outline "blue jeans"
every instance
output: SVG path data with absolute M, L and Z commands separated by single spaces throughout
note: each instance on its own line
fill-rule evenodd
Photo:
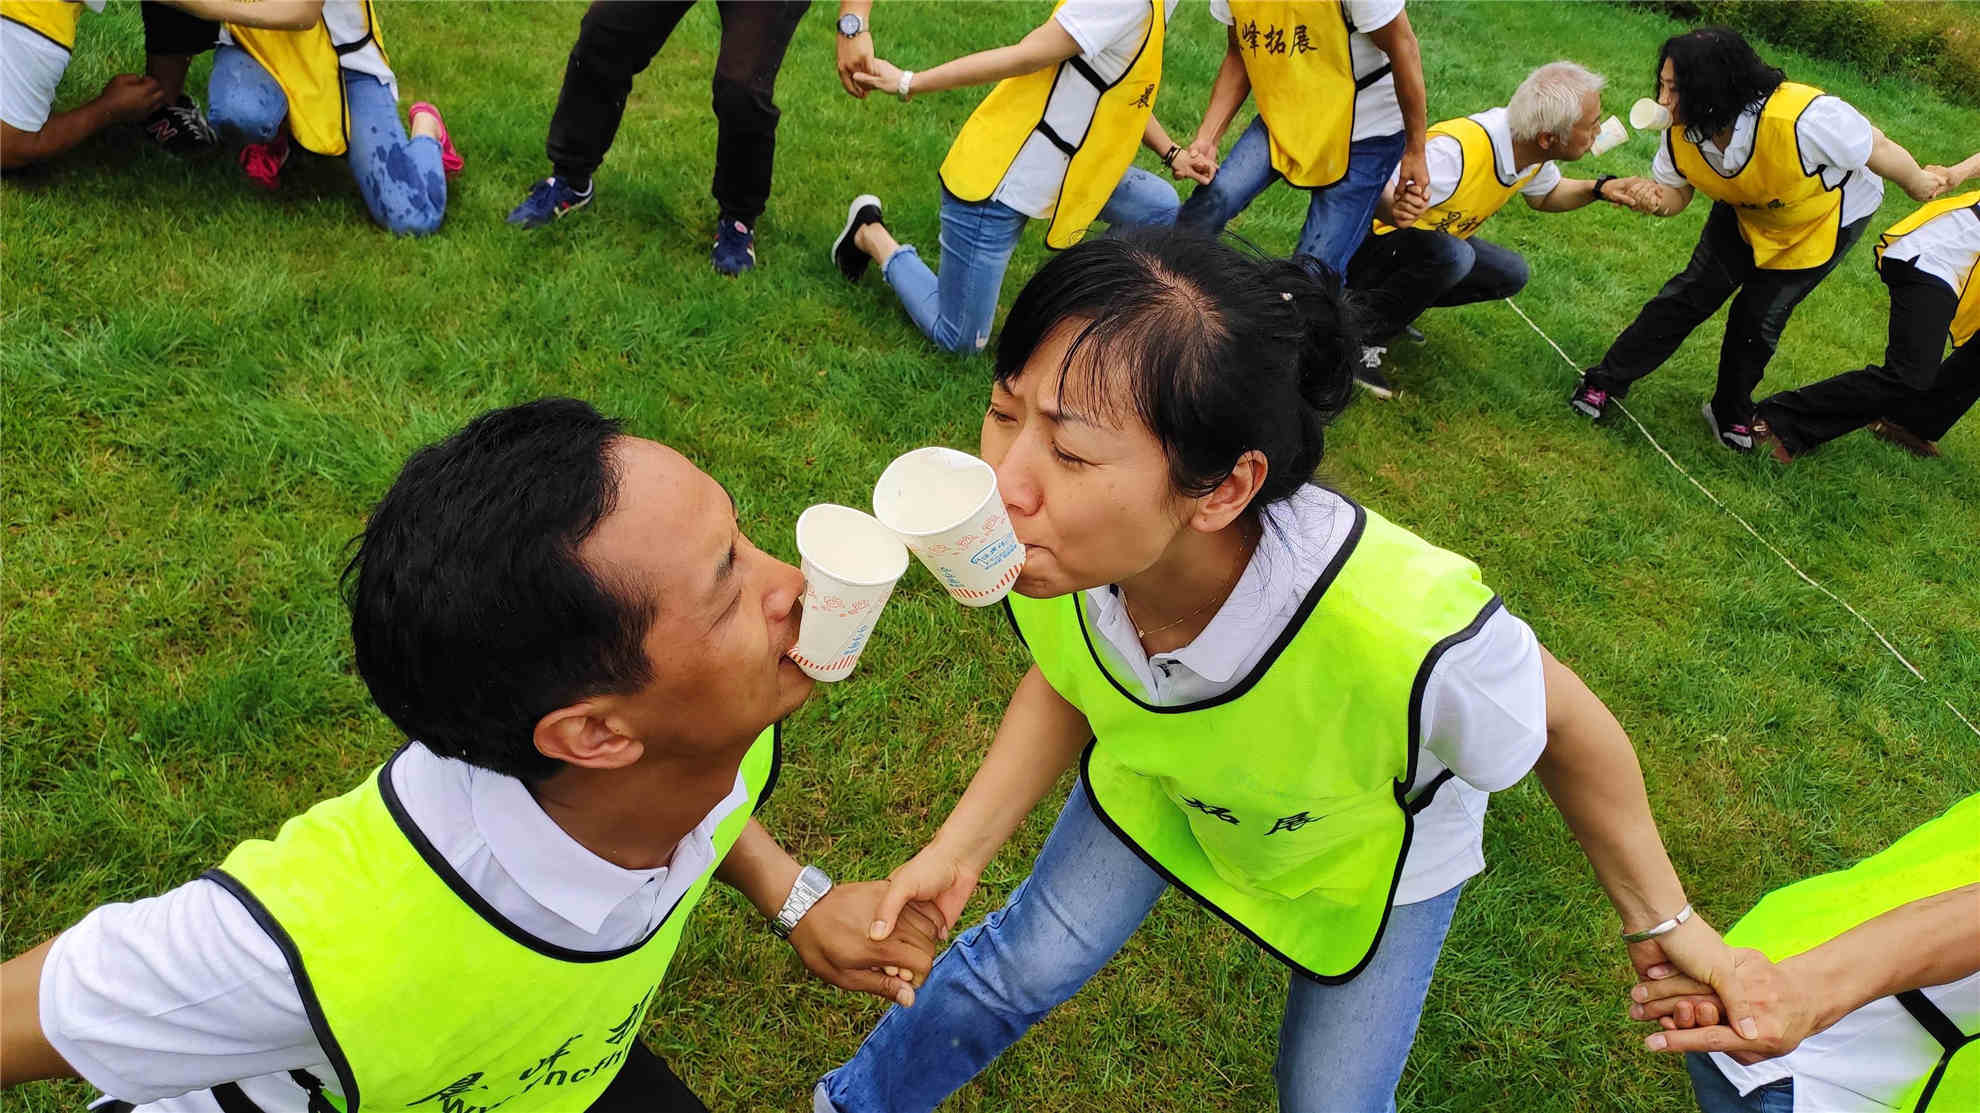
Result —
M 1058 1004 L 1070 998 L 1132 935 L 1168 884 L 1094 816 L 1082 785 L 1075 786 L 1029 876 L 1001 908 L 961 935 L 935 964 L 912 1009 L 890 1008 L 850 1061 L 822 1078 L 819 1090 L 840 1113 L 889 1113 L 930 1110 L 983 1069 Z M 1331 987 L 1291 974 L 1274 1074 L 1283 1113 L 1322 1111 L 1393 1111 L 1395 1088 L 1418 1026 L 1423 1002 L 1462 884 L 1432 899 L 1394 908 L 1378 951 L 1360 976 Z
M 427 235 L 437 231 L 445 215 L 447 188 L 438 140 L 425 136 L 409 138 L 399 118 L 395 96 L 390 87 L 371 74 L 341 70 L 348 116 L 347 159 L 373 221 L 394 234 Z M 284 90 L 257 60 L 237 46 L 221 45 L 216 52 L 209 88 L 209 120 L 235 143 L 268 143 L 280 134 L 289 110 Z
M 1322 260 L 1338 274 L 1345 274 L 1348 263 L 1369 231 L 1377 202 L 1391 174 L 1397 169 L 1406 143 L 1403 132 L 1351 142 L 1346 175 L 1332 186 L 1310 190 L 1309 206 L 1296 251 Z M 1271 165 L 1270 138 L 1262 117 L 1256 117 L 1224 159 L 1209 185 L 1197 187 L 1180 209 L 1176 224 L 1212 235 L 1220 234 L 1227 223 L 1281 176 Z
M 1784 1079 L 1761 1086 L 1742 1097 L 1735 1086 L 1724 1077 L 1708 1054 L 1685 1053 L 1685 1064 L 1692 1081 L 1694 1094 L 1702 1113 L 1793 1113 L 1793 1079 Z
M 943 190 L 941 205 L 941 271 L 939 276 L 923 262 L 914 246 L 904 245 L 885 261 L 881 272 L 916 325 L 942 350 L 967 356 L 981 351 L 987 344 L 1007 266 L 1024 227 L 1031 218 L 995 200 L 964 202 Z M 1130 167 L 1099 215 L 1111 226 L 1172 224 L 1179 206 L 1173 185 L 1148 172 Z

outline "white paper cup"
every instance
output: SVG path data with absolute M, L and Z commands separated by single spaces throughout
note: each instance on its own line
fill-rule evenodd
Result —
M 821 681 L 839 681 L 851 674 L 894 587 L 907 568 L 907 551 L 897 538 L 872 517 L 854 508 L 820 503 L 807 509 L 798 520 L 795 531 L 805 583 L 799 637 L 789 656 L 805 674 Z
M 1603 122 L 1596 138 L 1590 149 L 1590 155 L 1601 156 L 1629 139 L 1629 133 L 1618 116 L 1610 115 Z
M 972 455 L 943 447 L 926 447 L 895 458 L 876 483 L 873 498 L 875 516 L 904 543 L 957 601 L 972 608 L 992 605 L 1004 599 L 1016 581 L 1024 561 L 1024 546 L 1018 541 L 1003 506 L 992 467 Z
M 1661 105 L 1651 98 L 1641 98 L 1630 108 L 1629 123 L 1639 130 L 1661 130 L 1669 127 L 1672 122 L 1671 114 Z

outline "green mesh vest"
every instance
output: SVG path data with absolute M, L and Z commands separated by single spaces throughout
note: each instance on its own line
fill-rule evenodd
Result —
M 703 873 L 647 939 L 611 952 L 575 952 L 541 941 L 507 919 L 475 893 L 411 822 L 391 785 L 389 761 L 361 785 L 286 822 L 274 840 L 245 841 L 207 876 L 237 897 L 283 951 L 319 1042 L 337 1074 L 344 1101 L 319 1089 L 310 1107 L 429 1113 L 577 1113 L 603 1094 L 638 1037 L 640 1023 L 714 870 Z M 712 839 L 718 864 L 774 786 L 780 753 L 776 726 L 759 736 L 740 768 L 751 800 L 720 823 Z
M 1813 877 L 1769 893 L 1726 934 L 1728 944 L 1757 949 L 1776 962 L 1804 952 L 1906 903 L 1980 882 L 1980 793 L 1960 800 L 1940 816 L 1908 833 L 1888 848 L 1847 869 Z M 1966 1113 L 1980 1109 L 1980 1035 L 1963 1033 L 1948 1015 L 1915 989 L 1895 996 L 1899 1002 L 1943 1052 L 1933 1071 L 1910 1086 L 1894 1108 L 1907 1112 Z
M 1084 713 L 1095 735 L 1082 757 L 1083 784 L 1097 815 L 1161 874 L 1302 975 L 1323 982 L 1343 982 L 1360 972 L 1380 940 L 1411 836 L 1413 819 L 1448 773 L 1412 800 L 1405 798 L 1417 770 L 1421 702 L 1432 668 L 1446 649 L 1474 635 L 1500 604 L 1470 561 L 1435 547 L 1355 504 L 1351 536 L 1251 674 L 1219 698 L 1161 708 L 1142 702 L 1109 673 L 1095 650 L 1078 592 L 1046 601 L 1010 596 L 1012 614 L 1041 672 L 1057 692 Z

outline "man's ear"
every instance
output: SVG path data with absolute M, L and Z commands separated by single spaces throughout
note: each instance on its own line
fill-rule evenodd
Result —
M 546 757 L 572 765 L 595 769 L 617 769 L 632 765 L 643 756 L 643 743 L 617 730 L 607 707 L 599 700 L 586 700 L 548 713 L 538 721 L 533 733 L 535 748 Z

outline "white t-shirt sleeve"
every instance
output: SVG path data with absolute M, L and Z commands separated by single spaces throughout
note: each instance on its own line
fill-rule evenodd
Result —
M 50 116 L 60 81 L 70 61 L 70 54 L 56 43 L 28 28 L 10 20 L 0 20 L 0 120 L 20 131 L 39 132 Z
M 157 897 L 99 907 L 59 937 L 47 957 L 39 990 L 40 1021 L 49 1044 L 89 1083 L 115 1098 L 140 1104 L 235 1080 L 316 1066 L 326 1061 L 282 952 L 239 901 L 218 884 L 199 879 Z
M 1145 3 L 1117 0 L 1069 0 L 1053 16 L 1074 40 L 1083 55 L 1097 54 L 1115 41 L 1130 34 L 1139 35 L 1148 18 L 1149 10 Z
M 1520 190 L 1522 195 L 1537 198 L 1547 196 L 1561 181 L 1563 176 L 1556 163 L 1550 160 L 1543 164 L 1541 168 Z
M 1403 12 L 1405 5 L 1404 0 L 1345 0 L 1346 11 L 1356 33 L 1365 34 L 1379 29 L 1387 25 Z
M 1209 10 L 1212 17 L 1219 22 L 1227 26 L 1233 26 L 1235 21 L 1230 8 L 1229 0 L 1209 0 Z
M 1440 134 L 1431 137 L 1426 145 L 1425 155 L 1430 187 L 1430 205 L 1440 205 L 1450 198 L 1460 183 L 1463 171 L 1463 149 L 1459 140 L 1452 136 Z M 1392 182 L 1399 178 L 1399 168 L 1391 177 Z
M 1855 108 L 1838 97 L 1824 94 L 1811 102 L 1796 121 L 1796 133 L 1805 171 L 1812 173 L 1819 166 L 1829 167 L 1839 173 L 1864 169 L 1874 146 L 1874 129 L 1868 120 Z
M 1660 137 L 1651 170 L 1652 179 L 1662 185 L 1676 189 L 1686 188 L 1690 183 L 1676 167 L 1672 156 L 1668 136 Z
M 1546 745 L 1546 696 L 1539 641 L 1525 622 L 1501 607 L 1487 619 L 1476 635 L 1449 648 L 1432 669 L 1420 711 L 1427 750 L 1466 783 L 1484 792 L 1502 791 L 1522 779 L 1541 755 Z

